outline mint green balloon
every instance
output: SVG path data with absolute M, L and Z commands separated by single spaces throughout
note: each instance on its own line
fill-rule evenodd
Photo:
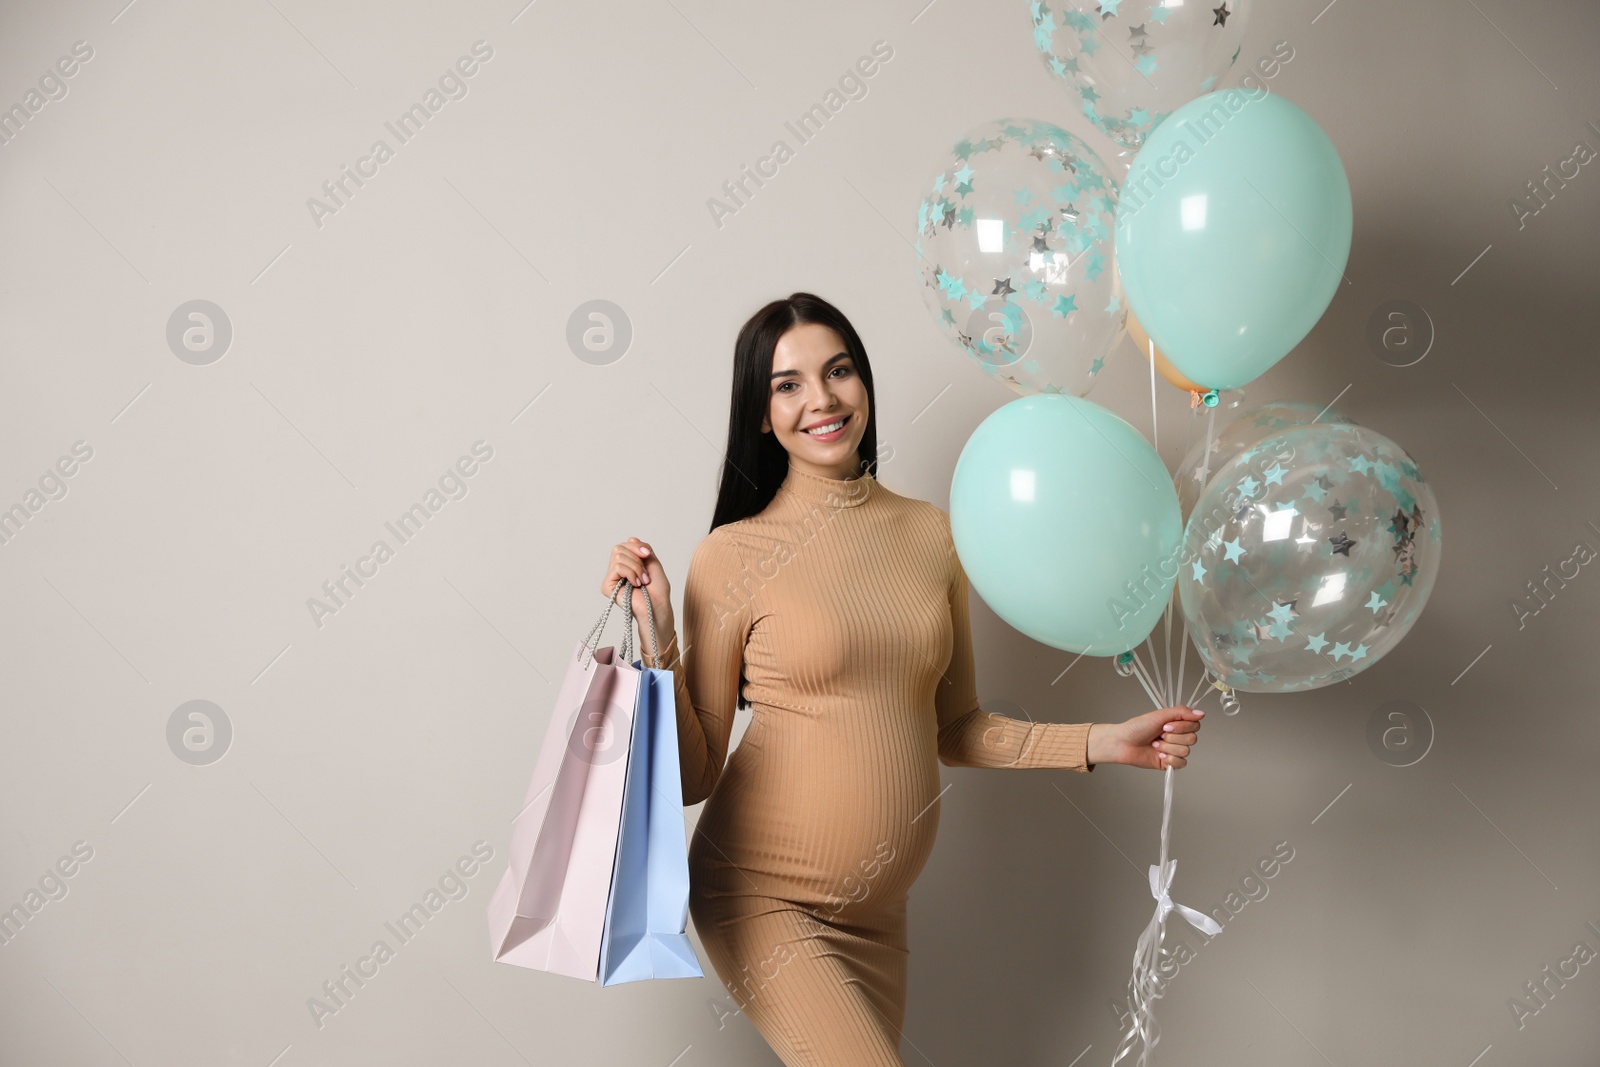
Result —
M 954 544 L 971 586 L 1005 622 L 1037 641 L 1068 651 L 1111 657 L 1134 648 L 1149 635 L 1167 607 L 1177 575 L 1183 529 L 1177 495 L 1162 459 L 1139 431 L 1109 410 L 1081 397 L 1051 392 L 1017 399 L 995 411 L 975 429 L 955 464 L 949 507 Z
M 1274 93 L 1236 88 L 1204 95 L 1178 108 L 1147 137 L 1121 187 L 1114 243 L 1121 281 L 1129 306 L 1158 348 L 1184 377 L 1213 389 L 1235 388 L 1256 378 L 1292 350 L 1315 326 L 1341 283 L 1351 244 L 1352 206 L 1348 181 L 1340 157 L 1324 131 L 1299 107 Z

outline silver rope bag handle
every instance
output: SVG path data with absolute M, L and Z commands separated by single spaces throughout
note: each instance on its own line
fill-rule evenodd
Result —
M 598 641 L 609 618 L 611 610 L 617 606 L 616 599 L 617 594 L 627 583 L 627 578 L 620 578 L 614 588 L 606 608 L 586 636 L 584 642 L 584 651 L 588 659 L 583 669 L 587 671 L 592 664 Z M 622 644 L 620 650 L 622 663 L 631 663 L 634 657 L 632 624 L 626 624 L 624 630 Z M 652 634 L 654 633 L 652 606 Z

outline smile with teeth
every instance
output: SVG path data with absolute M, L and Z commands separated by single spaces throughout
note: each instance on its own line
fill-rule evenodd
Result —
M 849 415 L 828 424 L 803 431 L 814 437 L 830 437 L 841 431 L 848 420 Z

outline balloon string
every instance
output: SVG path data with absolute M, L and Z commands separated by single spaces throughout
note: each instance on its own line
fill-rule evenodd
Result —
M 1149 683 L 1150 693 L 1154 702 L 1154 707 L 1159 709 L 1168 706 L 1165 697 L 1160 688 L 1160 681 L 1154 669 L 1154 664 L 1144 666 L 1145 676 Z
M 1180 656 L 1178 670 L 1173 691 L 1175 696 L 1181 692 L 1185 677 L 1186 656 L 1189 645 L 1189 639 L 1186 627 L 1180 625 L 1180 633 L 1179 637 L 1180 647 Z
M 1155 1002 L 1163 996 L 1159 965 L 1164 952 L 1165 919 L 1169 911 L 1177 910 L 1181 917 L 1211 937 L 1220 932 L 1221 926 L 1211 917 L 1173 902 L 1169 893 L 1177 862 L 1170 859 L 1171 821 L 1175 780 L 1170 765 L 1164 775 L 1163 806 L 1158 865 L 1149 868 L 1150 891 L 1156 902 L 1154 913 L 1138 939 L 1132 961 L 1132 972 L 1128 983 L 1129 1023 L 1112 1062 L 1113 1067 L 1129 1054 L 1136 1040 L 1142 1044 L 1137 1062 L 1140 1067 L 1146 1067 L 1150 1053 L 1160 1041 L 1159 1028 L 1154 1014 Z M 1135 652 L 1128 662 L 1152 699 L 1157 700 Z
M 1180 595 L 1175 584 L 1171 601 L 1178 601 L 1179 622 L 1178 626 L 1179 634 L 1178 640 L 1180 652 L 1176 675 L 1171 679 L 1170 692 L 1174 700 L 1181 695 L 1186 676 L 1186 660 L 1189 644 L 1188 629 L 1181 613 Z M 1182 456 L 1187 458 L 1194 440 L 1200 395 L 1199 390 L 1191 390 L 1190 417 L 1187 422 Z M 1170 615 L 1175 610 L 1173 602 L 1169 601 L 1168 608 L 1169 627 L 1167 636 L 1170 642 Z
M 1224 715 L 1236 715 L 1241 709 L 1237 691 L 1204 670 L 1200 679 L 1186 704 L 1191 709 L 1198 708 L 1214 690 L 1221 694 L 1219 698 Z M 1198 700 L 1194 697 L 1195 692 L 1199 694 Z M 1210 684 L 1206 684 L 1209 678 Z
M 1155 376 L 1155 351 L 1153 339 L 1148 340 L 1149 351 L 1150 377 L 1152 412 L 1152 431 L 1153 445 L 1159 453 L 1159 430 L 1157 416 Z
M 1113 1067 L 1129 1054 L 1136 1039 L 1143 1045 L 1137 1061 L 1141 1067 L 1147 1064 L 1150 1051 L 1160 1042 L 1159 1029 L 1154 1013 L 1155 1001 L 1163 996 L 1158 980 L 1158 966 L 1164 938 L 1165 915 L 1160 903 L 1138 939 L 1133 957 L 1133 971 L 1128 983 L 1131 1020 L 1112 1062 Z M 1170 817 L 1174 779 L 1170 767 L 1165 774 L 1160 849 L 1161 862 L 1159 870 L 1165 872 L 1169 845 Z
M 1134 677 L 1146 691 L 1151 700 L 1158 705 L 1159 701 L 1145 671 L 1137 649 L 1129 651 L 1128 674 Z
M 1177 690 L 1177 685 L 1173 676 L 1173 659 L 1171 649 L 1171 640 L 1173 599 L 1170 595 L 1164 611 L 1163 623 L 1164 627 L 1164 639 L 1163 650 L 1165 654 L 1165 683 L 1164 696 L 1169 701 L 1168 706 L 1174 701 Z
M 1156 708 L 1160 708 L 1164 706 L 1158 696 L 1146 670 L 1140 658 L 1137 650 L 1132 650 L 1131 658 L 1132 675 L 1136 678 L 1147 693 Z
M 1190 417 L 1186 432 L 1183 454 L 1186 456 L 1193 442 L 1195 423 L 1196 409 L 1199 395 L 1197 391 L 1191 389 Z
M 1209 917 L 1174 903 L 1168 893 L 1176 862 L 1169 860 L 1174 783 L 1173 767 L 1165 768 L 1158 866 L 1150 868 L 1150 890 L 1156 901 L 1155 911 L 1136 942 L 1128 986 L 1129 1023 L 1111 1063 L 1115 1067 L 1131 1052 L 1135 1042 L 1142 1044 L 1137 1060 L 1138 1067 L 1145 1067 L 1160 1038 L 1154 1003 L 1163 996 L 1159 967 L 1164 951 L 1165 918 L 1170 910 L 1178 910 L 1187 921 L 1213 936 L 1221 927 Z M 1125 661 L 1119 658 L 1118 672 L 1134 676 L 1158 709 L 1174 704 L 1183 686 L 1189 637 L 1181 616 L 1179 628 L 1180 653 L 1176 677 L 1172 674 L 1171 621 L 1176 588 L 1163 611 L 1166 698 L 1157 695 L 1157 687 L 1136 650 L 1130 650 Z M 1207 407 L 1206 447 L 1202 456 L 1201 489 L 1209 473 L 1209 460 L 1214 424 L 1214 409 Z M 1154 437 L 1157 421 L 1154 376 L 1154 347 L 1151 341 L 1152 424 Z M 1194 408 L 1199 402 L 1199 392 L 1192 392 L 1190 428 L 1192 438 Z M 1198 693 L 1210 673 L 1204 667 L 1194 692 Z M 1151 667 L 1158 663 L 1148 636 L 1145 644 L 1151 651 Z M 1198 702 L 1192 693 L 1187 706 L 1194 707 Z M 1190 443 L 1185 439 L 1185 456 Z
M 1185 676 L 1185 664 L 1188 645 L 1187 627 L 1182 615 L 1179 601 L 1179 635 L 1180 655 L 1177 673 L 1173 680 L 1171 692 L 1175 698 L 1181 694 Z M 1198 391 L 1191 390 L 1190 417 L 1187 422 L 1182 457 L 1187 458 L 1193 443 L 1199 395 Z M 1172 596 L 1174 600 L 1180 600 L 1176 582 Z
M 1150 654 L 1149 665 L 1145 668 L 1152 685 L 1159 695 L 1162 690 L 1159 669 L 1159 661 L 1153 643 L 1154 626 L 1152 632 L 1147 636 L 1145 645 Z M 1157 704 L 1158 708 L 1166 705 Z
M 1205 444 L 1201 459 L 1199 480 L 1199 487 L 1196 494 L 1203 490 L 1209 478 L 1209 459 L 1212 450 L 1215 408 L 1208 408 L 1206 414 L 1207 418 Z

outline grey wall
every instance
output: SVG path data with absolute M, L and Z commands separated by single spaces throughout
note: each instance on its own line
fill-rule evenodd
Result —
M 759 304 L 798 288 L 824 293 L 853 317 L 875 361 L 886 485 L 944 506 L 953 463 L 970 429 L 1012 395 L 963 363 L 921 306 L 908 239 L 918 196 L 959 134 L 1002 114 L 1054 118 L 1103 147 L 1035 57 L 1022 2 L 735 4 L 165 2 L 8 4 L 0 14 L 0 105 L 15 104 L 80 40 L 94 53 L 0 153 L 0 506 L 20 502 L 78 441 L 93 453 L 0 552 L 4 742 L 0 747 L 0 908 L 26 902 L 64 856 L 72 873 L 0 952 L 0 1060 L 8 1064 L 776 1064 L 714 978 L 603 988 L 490 962 L 485 914 L 565 655 L 596 616 L 607 546 L 635 533 L 654 542 L 679 583 L 713 505 L 734 330 Z M 1434 599 L 1402 646 L 1349 683 L 1301 695 L 1247 696 L 1237 716 L 1214 714 L 1176 795 L 1177 900 L 1216 909 L 1281 841 L 1294 855 L 1178 974 L 1161 1005 L 1161 1063 L 1590 1065 L 1600 1041 L 1600 962 L 1588 963 L 1519 1026 L 1509 1002 L 1583 943 L 1600 951 L 1594 638 L 1600 581 L 1586 565 L 1531 617 L 1512 608 L 1528 584 L 1599 540 L 1594 351 L 1600 175 L 1591 163 L 1521 226 L 1509 202 L 1580 143 L 1600 148 L 1599 14 L 1591 3 L 1313 1 L 1263 5 L 1232 78 L 1281 39 L 1296 49 L 1272 87 L 1308 109 L 1341 150 L 1355 198 L 1350 278 L 1311 337 L 1246 393 L 1329 403 L 1408 448 L 1439 494 L 1447 548 Z M 946 769 L 941 842 L 913 895 L 907 1063 L 1109 1064 L 1133 942 L 1153 908 L 1142 870 L 1156 859 L 1160 777 L 1111 766 L 1084 775 Z M 995 709 L 1060 721 L 1120 720 L 1149 702 L 1107 665 L 1032 644 L 975 604 L 982 698 Z M 881 39 L 893 60 L 738 213 L 716 225 L 705 203 Z M 478 843 L 494 857 L 338 1013 L 316 1025 L 306 1003 Z M 320 225 L 305 205 L 478 40 L 494 52 L 428 125 Z M 449 503 L 336 613 L 315 621 L 306 604 L 480 440 L 493 451 Z M 1365 340 L 1370 317 L 1400 298 L 1423 306 L 1437 335 L 1422 362 L 1396 368 Z M 568 347 L 568 319 L 595 298 L 618 304 L 634 331 L 622 358 L 591 366 Z M 220 360 L 185 362 L 168 342 L 168 320 L 193 299 L 220 307 L 233 333 Z M 192 700 L 212 701 L 232 729 L 206 766 L 179 759 L 168 724 Z M 1149 430 L 1148 380 L 1125 347 L 1091 397 Z M 1370 718 L 1394 700 L 1412 704 L 1422 758 L 1408 766 L 1366 740 Z M 1162 453 L 1176 461 L 1186 397 L 1162 387 Z

